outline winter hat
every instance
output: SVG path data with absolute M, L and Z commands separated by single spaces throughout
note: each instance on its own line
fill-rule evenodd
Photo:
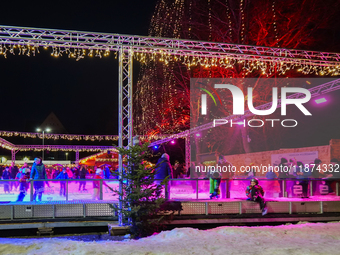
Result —
M 338 163 L 338 160 L 336 158 L 332 158 L 330 162 L 333 163 Z
M 320 159 L 316 158 L 314 161 L 314 164 L 320 164 L 322 161 Z
M 281 162 L 282 164 L 287 163 L 288 163 L 288 162 L 287 158 L 283 158 L 285 157 L 281 158 Z
M 258 184 L 259 183 L 257 178 L 253 178 L 252 180 L 251 178 L 251 182 L 255 182 L 257 186 Z
M 98 175 L 100 175 L 102 171 L 100 168 L 97 168 L 96 173 Z
M 302 167 L 303 169 L 304 165 L 301 161 L 297 161 L 297 165 L 298 167 Z
M 168 160 L 169 160 L 169 155 L 166 153 L 165 153 L 160 157 Z

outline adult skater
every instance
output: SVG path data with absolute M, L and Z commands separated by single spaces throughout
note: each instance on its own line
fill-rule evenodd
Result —
M 66 181 L 60 181 L 60 196 L 62 196 L 66 197 Z M 55 178 L 57 179 L 64 180 L 69 179 L 66 169 L 67 168 L 63 168 L 63 171 Z
M 28 186 L 27 180 L 30 178 L 30 173 L 29 168 L 23 168 L 21 174 L 19 181 L 19 189 L 20 193 L 18 197 L 17 202 L 22 202 L 27 192 Z
M 11 179 L 11 175 L 9 169 L 8 165 L 7 167 L 6 165 L 5 169 L 2 174 L 2 179 L 5 180 L 9 180 Z M 5 183 L 4 181 L 4 193 L 10 193 L 10 183 L 6 181 Z
M 260 207 L 261 211 L 262 209 L 262 213 L 263 217 L 266 213 L 267 215 L 267 209 L 265 201 L 263 197 L 264 196 L 264 192 L 262 187 L 260 186 L 257 178 L 252 178 L 251 181 L 250 185 L 247 187 L 246 192 L 247 200 L 253 201 L 259 203 Z
M 155 177 L 157 186 L 158 185 L 160 185 L 165 178 L 169 176 L 169 178 L 173 178 L 173 174 L 172 167 L 171 167 L 169 155 L 166 153 L 164 153 L 158 161 L 157 164 L 156 172 Z M 169 199 L 169 185 L 167 185 L 167 189 L 165 191 L 165 198 L 168 199 Z
M 46 170 L 41 158 L 35 158 L 31 170 L 30 179 L 37 180 L 42 180 L 47 179 Z M 44 188 L 44 182 L 42 181 L 34 181 L 34 187 L 35 191 L 33 196 L 33 200 L 36 201 L 36 197 L 38 196 L 38 200 L 41 201 L 42 199 L 42 195 Z

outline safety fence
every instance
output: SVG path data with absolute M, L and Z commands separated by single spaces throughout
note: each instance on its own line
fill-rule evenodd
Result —
M 118 201 L 119 197 L 114 190 L 118 190 L 120 182 L 116 179 L 77 179 L 57 180 L 30 180 L 25 183 L 20 182 L 17 180 L 0 180 L 0 202 L 12 202 L 21 201 L 25 202 L 40 201 L 71 201 L 90 200 L 113 201 Z M 339 180 L 326 179 L 311 179 L 307 180 L 295 179 L 259 179 L 259 184 L 263 189 L 265 193 L 264 198 L 274 199 L 282 197 L 293 198 L 316 196 L 327 196 L 332 197 L 339 196 Z M 217 187 L 208 179 L 172 179 L 163 187 L 163 196 L 167 194 L 168 199 L 188 200 L 209 199 L 211 194 Z M 224 199 L 230 198 L 235 199 L 246 199 L 245 192 L 250 183 L 250 179 L 221 179 L 218 190 L 219 198 Z

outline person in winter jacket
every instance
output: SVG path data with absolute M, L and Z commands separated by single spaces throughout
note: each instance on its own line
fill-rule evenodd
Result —
M 159 180 L 163 180 L 167 177 L 173 178 L 172 172 L 172 167 L 171 167 L 169 155 L 166 153 L 164 153 L 158 161 L 157 164 L 155 179 Z
M 169 176 L 169 178 L 173 178 L 172 172 L 173 174 L 172 168 L 170 162 L 170 158 L 168 154 L 166 153 L 164 153 L 158 161 L 157 164 L 157 168 L 155 169 L 156 173 L 155 176 L 156 184 L 158 185 L 162 184 L 162 181 Z M 169 199 L 169 185 L 167 185 L 167 189 L 165 191 L 165 198 L 168 199 Z
M 11 179 L 11 175 L 9 171 L 9 167 L 7 166 L 3 172 L 2 177 L 3 180 L 9 180 Z M 4 193 L 10 193 L 10 184 L 9 182 L 5 182 L 4 185 Z
M 297 178 L 298 179 L 300 180 L 298 184 L 302 186 L 302 194 L 303 192 L 302 198 L 309 198 L 308 193 L 308 186 L 309 182 L 308 180 L 312 175 L 312 173 L 310 169 L 305 167 L 303 163 L 300 161 L 298 161 L 297 164 L 296 174 Z
M 11 166 L 9 170 L 9 171 L 11 175 L 11 179 L 15 179 L 16 176 L 19 171 L 18 167 L 14 165 L 16 164 L 13 161 L 11 165 Z M 10 190 L 11 192 L 14 186 L 14 189 L 18 189 L 17 188 L 19 184 L 18 183 L 13 181 L 14 182 L 10 182 Z
M 42 180 L 47 179 L 46 170 L 41 158 L 35 158 L 33 165 L 31 169 L 30 179 L 37 180 Z M 42 199 L 42 194 L 44 190 L 44 182 L 42 181 L 34 181 L 34 187 L 35 191 L 33 197 L 33 199 L 35 202 L 38 195 L 38 200 L 41 201 Z
M 81 191 L 81 187 L 83 187 L 82 190 L 84 191 L 86 190 L 85 186 L 86 188 L 86 181 L 82 181 L 80 180 L 84 180 L 86 179 L 87 171 L 86 167 L 87 166 L 83 165 L 80 167 L 79 176 L 79 180 L 80 178 L 79 185 L 79 191 Z
M 286 179 L 289 178 L 289 171 L 288 162 L 287 158 L 283 158 L 285 157 L 281 158 L 281 163 L 279 165 L 279 172 L 278 177 L 280 180 L 279 179 L 280 189 L 280 196 L 282 197 L 284 196 L 283 189 L 284 184 L 283 186 L 284 180 L 282 179 Z
M 17 202 L 23 201 L 24 198 L 27 192 L 28 186 L 27 180 L 31 177 L 30 176 L 29 168 L 24 168 L 23 170 L 22 168 L 21 176 L 19 180 L 20 185 L 19 186 L 20 193 L 18 197 Z
M 60 181 L 60 196 L 65 196 L 66 198 L 66 181 Z M 63 171 L 55 178 L 58 179 L 64 180 L 69 179 L 68 175 L 65 168 L 63 168 Z
M 213 199 L 214 197 L 219 198 L 220 196 L 220 185 L 222 176 L 221 172 L 216 171 L 208 174 L 210 183 L 210 199 Z M 219 165 L 222 165 L 224 162 L 224 157 L 221 155 L 219 155 L 219 162 L 218 160 Z
M 262 211 L 262 215 L 268 214 L 267 213 L 267 209 L 265 201 L 263 197 L 264 196 L 264 192 L 262 187 L 260 186 L 257 178 L 253 178 L 255 179 L 251 179 L 251 181 L 250 185 L 246 188 L 246 192 L 247 200 L 253 201 L 259 203 L 260 207 L 260 208 Z
M 102 170 L 99 168 L 97 168 L 96 171 L 94 178 L 94 179 L 98 180 L 97 181 L 93 181 L 93 187 L 94 191 L 93 196 L 93 200 L 100 200 L 100 181 L 98 181 L 104 179 L 102 177 Z M 104 186 L 109 187 L 104 181 L 102 182 Z

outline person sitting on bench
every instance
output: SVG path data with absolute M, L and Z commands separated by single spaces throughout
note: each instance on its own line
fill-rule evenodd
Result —
M 250 184 L 247 188 L 246 191 L 247 200 L 253 201 L 259 203 L 260 207 L 261 211 L 262 209 L 262 214 L 263 216 L 267 214 L 267 209 L 266 204 L 264 198 L 263 199 L 264 193 L 263 189 L 259 184 L 259 182 L 257 178 L 252 178 Z

